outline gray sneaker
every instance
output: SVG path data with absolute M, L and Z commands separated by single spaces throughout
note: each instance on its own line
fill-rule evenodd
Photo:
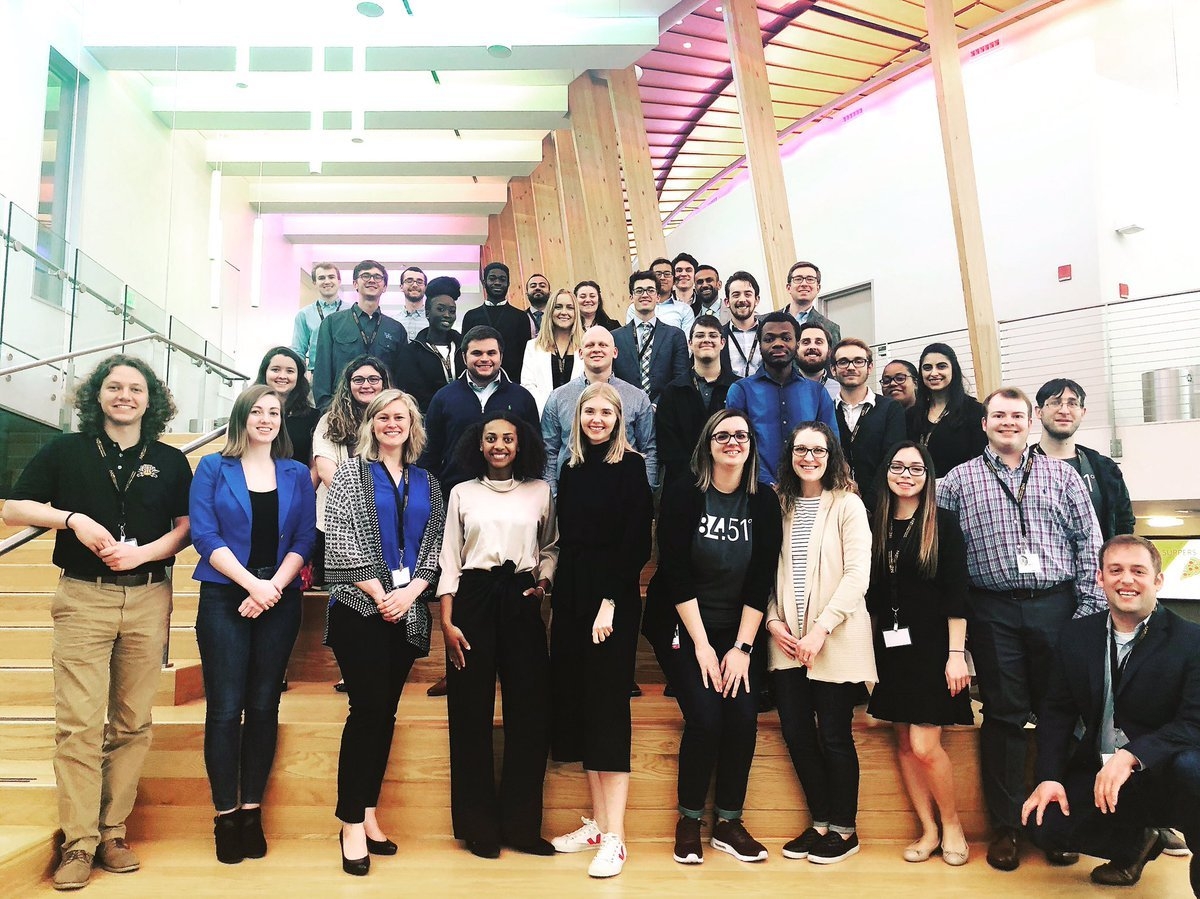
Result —
M 137 871 L 140 866 L 140 861 L 124 838 L 112 838 L 101 842 L 98 847 L 96 855 L 96 862 L 106 871 L 113 873 L 126 873 Z
M 73 890 L 83 888 L 88 884 L 93 864 L 93 855 L 83 850 L 70 850 L 63 853 L 61 860 L 53 876 L 53 887 L 57 890 Z

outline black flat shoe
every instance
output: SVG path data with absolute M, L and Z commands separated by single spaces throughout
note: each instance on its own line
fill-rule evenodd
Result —
M 369 854 L 359 859 L 348 859 L 344 853 L 344 842 L 342 833 L 339 830 L 339 846 L 341 850 L 343 871 L 348 874 L 355 876 L 364 876 L 368 874 L 370 869 L 370 858 Z
M 475 841 L 469 840 L 465 842 L 467 850 L 477 857 L 488 859 L 495 859 L 500 857 L 500 847 L 498 843 L 487 841 Z
M 538 856 L 543 856 L 547 857 L 556 855 L 557 851 L 550 842 L 538 837 L 532 840 L 519 843 L 508 843 L 509 848 L 522 853 Z
M 336 692 L 343 693 L 343 694 L 347 692 L 347 688 L 344 681 L 340 681 L 332 686 Z
M 369 854 L 383 856 L 392 856 L 397 854 L 398 848 L 397 844 L 389 839 L 378 841 L 367 837 L 366 841 Z

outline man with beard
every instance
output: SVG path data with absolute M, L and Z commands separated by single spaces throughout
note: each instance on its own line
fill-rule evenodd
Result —
M 831 397 L 836 400 L 839 392 L 839 384 L 829 376 L 831 337 L 824 325 L 814 321 L 809 321 L 799 326 L 799 337 L 797 348 L 796 363 L 804 377 L 824 387 Z
M 539 273 L 535 273 L 527 280 L 526 291 L 528 306 L 527 314 L 531 323 L 531 339 L 535 339 L 540 329 L 545 311 L 550 295 L 550 287 L 547 277 Z
M 503 339 L 503 369 L 509 380 L 515 385 L 520 383 L 525 347 L 533 334 L 531 318 L 525 310 L 518 309 L 507 302 L 510 279 L 509 267 L 503 263 L 491 262 L 483 270 L 483 284 L 485 299 L 483 305 L 467 312 L 463 320 L 463 334 L 480 325 L 492 327 L 501 334 Z
M 817 311 L 814 304 L 820 292 L 821 274 L 819 269 L 814 263 L 801 261 L 794 264 L 789 270 L 787 280 L 787 289 L 791 298 L 787 311 L 801 324 L 812 322 L 821 324 L 829 334 L 829 346 L 841 341 L 841 331 L 838 325 Z
M 762 362 L 758 336 L 758 321 L 759 285 L 753 275 L 744 271 L 737 271 L 731 275 L 725 286 L 724 305 L 728 316 L 723 331 L 726 343 L 721 355 L 722 369 L 733 374 L 737 378 L 749 377 L 758 372 Z
M 760 321 L 759 340 L 763 365 L 755 375 L 738 381 L 729 388 L 725 407 L 741 411 L 754 429 L 760 464 L 759 481 L 773 485 L 777 483 L 776 466 L 780 463 L 785 444 L 793 429 L 805 421 L 823 421 L 837 436 L 839 428 L 831 395 L 818 384 L 799 375 L 795 369 L 796 349 L 801 330 L 795 319 L 782 310 L 765 315 Z
M 463 373 L 464 362 L 460 352 L 461 336 L 454 328 L 456 317 L 456 304 L 461 294 L 460 282 L 452 277 L 438 277 L 429 282 L 424 314 L 429 323 L 405 348 L 397 375 L 398 383 L 415 398 L 422 413 L 427 413 L 434 394 Z
M 884 395 L 897 402 L 906 410 L 914 405 L 916 401 L 916 388 L 919 378 L 916 366 L 908 360 L 894 359 L 886 365 L 880 378 L 881 391 Z
M 415 340 L 419 332 L 428 326 L 425 297 L 427 279 L 424 271 L 415 266 L 408 266 L 401 274 L 401 287 L 404 300 L 404 305 L 398 319 L 405 328 L 409 341 Z
M 714 266 L 702 263 L 696 270 L 694 300 L 691 307 L 694 314 L 697 318 L 703 315 L 716 316 L 723 326 L 729 319 L 729 311 L 720 294 L 722 284 L 718 272 Z
M 291 348 L 304 359 L 307 369 L 311 374 L 315 364 L 316 336 L 322 323 L 326 317 L 341 310 L 343 305 L 340 296 L 341 279 L 339 270 L 334 263 L 322 262 L 313 266 L 311 277 L 319 295 L 315 302 L 304 307 L 296 314 Z

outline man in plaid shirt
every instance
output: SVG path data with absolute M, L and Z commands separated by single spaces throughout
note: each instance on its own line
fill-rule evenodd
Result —
M 938 504 L 957 516 L 967 544 L 969 577 L 968 632 L 985 712 L 981 732 L 981 762 L 984 793 L 994 833 L 987 855 L 989 864 L 1000 870 L 1014 870 L 1019 866 L 1018 835 L 1021 804 L 1026 793 L 1026 724 L 1041 705 L 1059 630 L 1068 619 L 1107 609 L 1096 579 L 1100 529 L 1084 482 L 1072 468 L 1061 461 L 1028 451 L 1027 444 L 1032 406 L 1027 396 L 1017 388 L 1001 388 L 986 397 L 983 427 L 989 442 L 982 455 L 952 469 L 938 485 Z M 1052 864 L 1072 864 L 1078 855 L 1054 852 L 1046 855 Z

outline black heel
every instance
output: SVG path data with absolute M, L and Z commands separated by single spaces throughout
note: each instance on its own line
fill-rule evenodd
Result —
M 389 839 L 385 839 L 380 841 L 367 837 L 366 842 L 369 854 L 383 856 L 393 856 L 397 854 L 398 848 L 397 844 Z
M 240 819 L 242 849 L 244 857 L 250 859 L 263 858 L 267 853 L 267 844 L 262 826 L 261 807 L 247 809 L 243 808 L 236 812 Z
M 348 874 L 355 876 L 364 876 L 368 874 L 370 869 L 370 854 L 359 859 L 349 859 L 345 856 L 344 849 L 344 841 L 342 832 L 339 829 L 339 846 L 341 850 L 343 871 Z
M 236 864 L 242 862 L 245 856 L 242 845 L 242 834 L 239 811 L 236 810 L 230 813 L 216 816 L 214 820 L 214 832 L 216 855 L 219 862 L 226 864 Z

